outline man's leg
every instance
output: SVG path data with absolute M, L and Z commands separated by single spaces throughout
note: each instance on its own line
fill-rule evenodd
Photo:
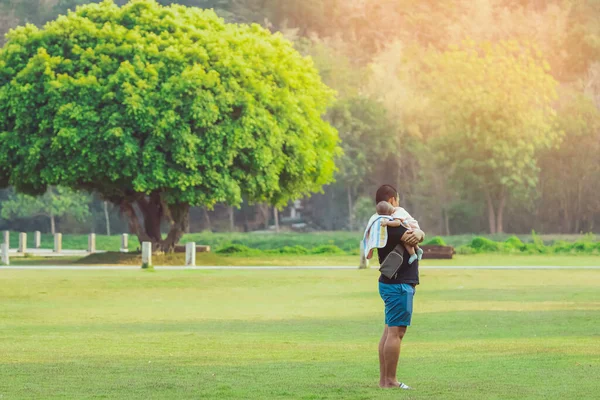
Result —
M 386 323 L 383 334 L 379 343 L 379 354 L 380 376 L 380 380 L 379 384 L 381 388 L 385 386 L 385 370 L 386 372 L 385 365 L 384 348 L 387 337 L 388 331 L 388 326 Z
M 398 387 L 399 383 L 396 377 L 397 367 L 399 359 L 401 346 L 401 342 L 406 332 L 407 326 L 399 326 L 397 327 L 387 327 L 387 333 L 385 342 L 383 347 L 384 373 L 384 382 L 382 386 L 380 382 L 380 387 Z

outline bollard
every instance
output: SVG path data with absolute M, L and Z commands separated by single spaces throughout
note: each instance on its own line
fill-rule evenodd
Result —
M 94 233 L 90 233 L 88 237 L 88 253 L 95 253 L 96 251 L 96 236 Z
M 8 243 L 3 243 L 1 246 L 1 260 L 3 265 L 9 265 L 9 247 Z
M 196 264 L 196 243 L 194 242 L 188 242 L 185 247 L 186 251 L 186 256 L 185 265 L 188 266 L 195 266 Z
M 128 234 L 122 234 L 121 243 L 121 247 L 120 251 L 123 252 L 128 252 Z
M 152 263 L 152 243 L 150 242 L 143 242 L 142 245 L 142 268 L 145 269 L 151 269 L 153 268 Z
M 38 249 L 41 247 L 41 232 L 39 231 L 35 231 L 34 234 L 34 246 L 37 250 Z
M 62 234 L 60 233 L 56 233 L 54 236 L 54 250 L 52 250 L 56 253 L 60 253 L 62 250 Z
M 9 246 L 10 249 L 10 231 L 6 230 L 7 231 L 3 231 L 3 236 L 4 238 L 3 243 L 7 243 Z
M 19 241 L 18 252 L 23 254 L 26 252 L 27 248 L 27 234 L 23 232 L 22 231 L 19 235 Z
M 367 258 L 366 257 L 364 245 L 364 243 L 365 242 L 361 241 L 360 246 L 360 260 L 359 269 L 365 269 L 369 268 L 369 262 Z

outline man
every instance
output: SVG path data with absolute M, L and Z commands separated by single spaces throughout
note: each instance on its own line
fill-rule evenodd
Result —
M 379 292 L 385 304 L 385 328 L 379 344 L 380 378 L 379 386 L 383 388 L 392 388 L 411 389 L 408 385 L 397 381 L 396 374 L 402 340 L 411 321 L 415 288 L 419 283 L 418 261 L 408 264 L 408 257 L 404 257 L 403 262 L 395 278 L 390 279 L 381 274 L 379 281 Z M 411 231 L 404 227 L 387 227 L 388 237 L 386 246 L 377 250 L 380 265 L 391 251 L 401 242 L 411 245 L 415 245 L 423 241 L 424 237 L 423 231 L 415 229 Z M 376 191 L 376 204 L 382 201 L 387 201 L 395 207 L 399 206 L 398 192 L 391 185 L 383 185 Z

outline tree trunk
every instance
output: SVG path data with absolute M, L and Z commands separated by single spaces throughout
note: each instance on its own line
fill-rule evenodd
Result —
M 349 230 L 352 231 L 354 227 L 354 219 L 353 206 L 352 195 L 352 191 L 350 186 L 348 186 L 347 191 L 348 200 L 349 216 Z
M 264 222 L 264 229 L 267 230 L 269 229 L 269 222 L 270 213 L 269 206 L 265 204 L 266 205 L 261 205 L 263 204 L 259 205 L 260 209 L 263 216 Z
M 158 243 L 162 240 L 161 223 L 166 210 L 163 206 L 159 192 L 153 192 L 146 198 L 145 196 L 141 197 L 137 200 L 137 204 L 144 218 L 144 229 L 147 235 L 151 238 L 153 243 Z
M 276 232 L 278 232 L 280 231 L 279 222 L 279 217 L 278 210 L 275 206 L 274 209 L 274 219 Z
M 50 221 L 51 229 L 51 233 L 53 236 L 56 232 L 55 216 L 52 214 L 50 214 Z
M 488 214 L 489 227 L 491 235 L 496 233 L 496 216 L 495 214 L 493 202 L 490 193 L 486 189 L 486 194 L 488 213 Z
M 505 191 L 506 190 L 502 189 L 501 195 L 498 207 L 497 214 L 496 233 L 504 233 L 503 224 L 503 214 L 505 206 L 505 202 L 506 198 Z
M 106 228 L 107 236 L 109 236 L 111 235 L 110 226 L 110 221 L 109 217 L 107 201 L 104 201 L 104 211 L 106 224 Z
M 212 231 L 212 226 L 210 216 L 207 209 L 205 208 L 203 209 L 204 213 L 204 216 L 206 225 L 208 230 Z
M 186 202 L 181 204 L 177 204 L 165 206 L 166 207 L 167 215 L 170 225 L 170 229 L 166 238 L 159 243 L 159 249 L 166 252 L 173 252 L 175 247 L 189 228 L 189 214 L 190 206 Z
M 135 201 L 144 219 L 142 227 L 136 211 L 131 201 L 123 201 L 120 205 L 122 211 L 128 218 L 130 232 L 136 235 L 141 243 L 147 241 L 152 243 L 153 251 L 159 251 L 172 252 L 175 246 L 181 239 L 189 226 L 189 203 L 168 205 L 163 201 L 159 192 L 154 192 L 149 196 L 139 196 Z M 170 224 L 170 229 L 164 241 L 160 229 L 163 218 L 166 218 Z
M 449 225 L 449 216 L 447 211 L 444 207 L 443 211 L 444 229 L 444 230 L 446 236 L 450 236 L 451 235 Z
M 235 230 L 235 220 L 234 207 L 232 206 L 230 206 L 228 211 L 229 213 L 230 231 L 230 232 L 234 232 Z

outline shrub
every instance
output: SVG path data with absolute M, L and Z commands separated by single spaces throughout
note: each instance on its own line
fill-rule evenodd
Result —
M 344 254 L 344 251 L 338 247 L 334 245 L 324 245 L 316 247 L 310 252 L 313 254 Z
M 428 245 L 445 246 L 447 245 L 445 241 L 439 236 L 436 236 L 432 238 L 424 243 L 424 245 Z
M 262 252 L 256 249 L 252 249 L 244 245 L 238 244 L 225 244 L 216 250 L 216 253 L 221 254 L 259 254 Z
M 482 237 L 474 237 L 469 246 L 477 252 L 497 252 L 502 249 L 502 245 L 489 239 Z
M 310 251 L 304 247 L 299 245 L 294 245 L 296 246 L 286 246 L 274 251 L 280 254 L 288 254 L 305 255 L 310 253 Z
M 509 251 L 521 251 L 525 249 L 526 247 L 524 243 L 516 236 L 510 236 L 504 243 L 504 250 Z
M 473 248 L 468 245 L 462 245 L 464 246 L 460 246 L 455 249 L 456 254 L 463 255 L 468 255 L 476 253 L 476 252 Z

